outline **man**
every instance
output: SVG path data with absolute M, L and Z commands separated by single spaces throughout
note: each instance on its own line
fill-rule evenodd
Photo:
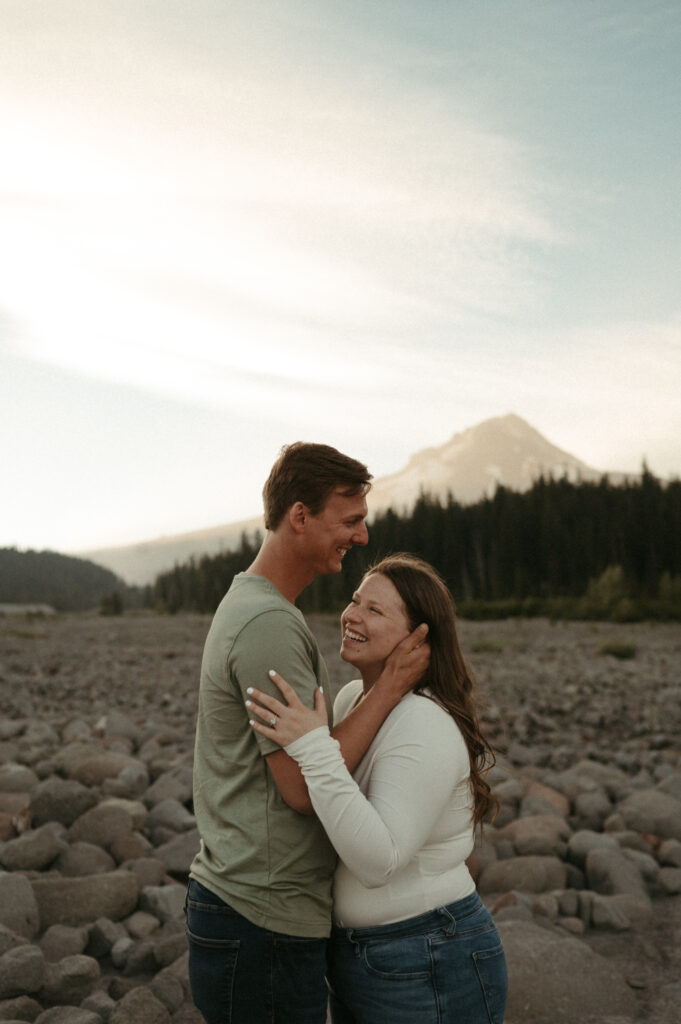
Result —
M 305 783 L 296 763 L 282 749 L 250 728 L 245 703 L 250 685 L 278 694 L 267 673 L 274 667 L 294 686 L 302 700 L 311 706 L 321 685 L 330 715 L 328 677 L 318 644 L 293 601 L 318 573 L 339 573 L 345 552 L 368 541 L 366 495 L 371 477 L 364 465 L 325 445 L 298 443 L 284 448 L 263 489 L 266 536 L 252 566 L 236 577 L 216 613 L 206 641 L 201 672 L 194 769 L 194 805 L 202 845 L 192 865 L 187 905 L 192 996 L 209 1024 L 324 1024 L 326 1018 L 325 953 L 331 918 L 331 882 L 336 856 L 313 812 Z M 378 682 L 354 711 L 333 732 L 351 772 L 355 768 L 388 713 L 423 674 L 429 655 L 423 626 L 396 648 Z

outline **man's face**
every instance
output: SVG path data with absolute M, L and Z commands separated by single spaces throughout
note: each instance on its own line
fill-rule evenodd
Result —
M 339 488 L 332 493 L 321 512 L 317 516 L 306 513 L 305 534 L 305 550 L 315 574 L 329 574 L 341 572 L 343 555 L 354 545 L 366 545 L 368 541 L 368 533 L 365 522 L 368 509 L 365 497 L 361 495 L 347 496 L 342 493 L 343 488 Z

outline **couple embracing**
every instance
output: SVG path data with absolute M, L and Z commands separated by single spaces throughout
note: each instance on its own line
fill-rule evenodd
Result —
M 343 688 L 331 709 L 327 672 L 316 641 L 294 601 L 316 575 L 340 572 L 345 552 L 368 541 L 366 495 L 372 478 L 364 465 L 326 445 L 297 443 L 283 449 L 263 489 L 266 536 L 251 567 L 236 577 L 216 613 L 206 641 L 201 672 L 194 769 L 194 808 L 202 843 L 191 869 L 186 901 L 192 997 L 208 1024 L 325 1024 L 329 1003 L 334 1024 L 502 1024 L 506 993 L 506 967 L 500 939 L 465 863 L 473 849 L 474 833 L 493 803 L 483 772 L 493 755 L 478 725 L 471 680 L 459 647 L 452 597 L 433 567 L 410 555 L 389 555 L 366 573 L 341 617 L 341 656 L 358 670 L 358 678 Z

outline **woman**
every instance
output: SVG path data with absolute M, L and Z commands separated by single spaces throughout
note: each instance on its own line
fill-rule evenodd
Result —
M 340 857 L 334 880 L 334 918 L 328 976 L 333 1024 L 436 1024 L 502 1024 L 506 997 L 506 965 L 499 934 L 477 893 L 466 863 L 474 845 L 474 832 L 494 803 L 483 773 L 494 757 L 478 723 L 471 681 L 459 647 L 453 602 L 448 589 L 432 567 L 413 556 L 401 554 L 385 558 L 367 572 L 342 617 L 342 657 L 357 668 L 362 677 L 346 685 L 338 695 L 333 714 L 340 721 L 372 687 L 392 649 L 421 621 L 429 624 L 430 666 L 414 691 L 406 695 L 385 721 L 353 776 L 348 773 L 335 740 L 329 735 L 323 701 L 318 699 L 314 711 L 304 706 L 281 676 L 270 672 L 288 704 L 255 690 L 247 708 L 263 721 L 251 720 L 253 728 L 280 743 L 301 767 L 315 810 Z

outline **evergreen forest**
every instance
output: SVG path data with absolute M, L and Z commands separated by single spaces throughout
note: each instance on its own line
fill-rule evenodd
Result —
M 46 604 L 58 611 L 82 611 L 100 607 L 109 600 L 116 604 L 114 595 L 118 595 L 118 601 L 122 605 L 123 600 L 122 593 L 128 589 L 120 579 L 109 570 L 88 560 L 65 555 L 52 551 L 20 551 L 15 548 L 1 548 L 0 553 L 0 604 Z
M 336 612 L 346 605 L 365 568 L 386 553 L 409 550 L 432 563 L 440 571 L 455 597 L 459 614 L 471 618 L 546 615 L 556 618 L 635 620 L 640 619 L 681 619 L 681 481 L 661 482 L 644 467 L 641 478 L 616 486 L 605 477 L 598 482 L 571 482 L 565 479 L 538 479 L 530 491 L 519 493 L 499 487 L 494 496 L 472 505 L 460 505 L 451 495 L 445 503 L 423 494 L 410 514 L 400 515 L 389 509 L 370 523 L 370 545 L 347 552 L 342 574 L 318 577 L 300 596 L 298 603 L 303 611 Z M 155 607 L 172 612 L 183 610 L 213 612 L 235 575 L 249 566 L 259 546 L 260 536 L 243 536 L 238 550 L 192 560 L 158 577 L 147 598 Z

